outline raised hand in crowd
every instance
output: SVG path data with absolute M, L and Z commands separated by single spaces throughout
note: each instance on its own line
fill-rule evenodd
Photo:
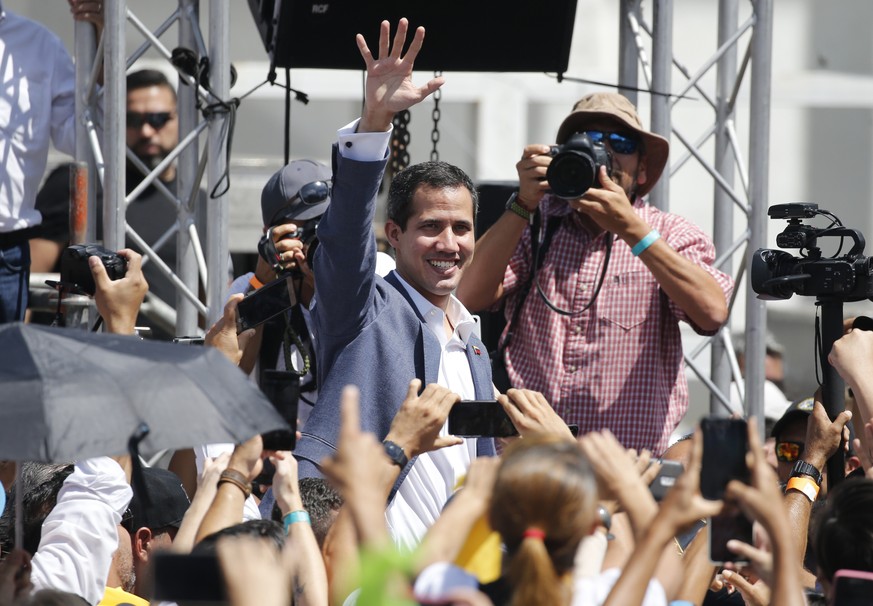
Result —
M 828 361 L 837 371 L 851 389 L 854 395 L 860 419 L 856 421 L 856 425 L 865 424 L 873 420 L 873 375 L 869 371 L 869 364 L 873 357 L 873 332 L 859 329 L 853 329 L 835 342 L 828 357 Z
M 250 341 L 255 335 L 255 329 L 250 329 L 237 334 L 237 306 L 243 298 L 242 294 L 230 296 L 225 305 L 223 314 L 206 333 L 205 340 L 205 345 L 215 347 L 233 363 L 242 367 L 244 360 L 251 358 L 252 364 L 256 356 L 248 355 L 252 353 L 253 348 L 257 354 L 257 345 L 249 349 L 249 344 L 256 345 Z
M 179 553 L 189 553 L 194 545 L 198 530 L 204 518 L 212 503 L 217 492 L 220 475 L 227 467 L 230 460 L 231 453 L 224 453 L 215 458 L 204 458 L 203 468 L 197 479 L 197 488 L 171 546 L 172 551 Z
M 460 396 L 437 384 L 428 384 L 419 397 L 418 393 L 422 385 L 420 379 L 414 379 L 410 382 L 405 400 L 401 405 L 393 420 L 386 440 L 393 442 L 401 447 L 408 458 L 445 447 L 463 443 L 463 439 L 453 436 L 441 436 L 440 433 L 445 424 L 452 406 L 460 400 Z
M 382 446 L 373 434 L 361 431 L 359 395 L 356 387 L 348 386 L 343 390 L 341 406 L 341 428 L 335 456 L 322 461 L 322 470 L 343 497 L 344 503 L 326 539 L 324 551 L 332 597 L 341 603 L 353 588 L 359 567 L 358 547 L 383 548 L 390 543 L 384 515 L 386 498 L 400 471 L 387 457 Z
M 847 423 L 852 419 L 852 413 L 848 410 L 841 412 L 833 422 L 829 418 L 827 413 L 821 402 L 821 391 L 816 392 L 814 406 L 808 420 L 802 460 L 811 465 L 822 475 L 821 489 L 826 492 L 827 484 L 826 462 L 840 447 L 841 443 L 847 444 L 849 437 Z M 788 489 L 785 493 L 784 500 L 787 511 L 787 517 L 793 530 L 794 540 L 797 551 L 796 561 L 803 562 L 807 549 L 809 523 L 814 502 L 804 493 L 795 489 Z M 814 587 L 816 583 L 814 571 L 808 572 L 804 571 L 802 581 L 805 587 Z
M 251 493 L 251 484 L 261 471 L 263 467 L 262 455 L 263 451 L 262 437 L 258 434 L 241 444 L 236 445 L 225 469 L 219 475 L 217 492 L 197 532 L 196 543 L 205 537 L 242 521 L 244 504 Z
M 554 410 L 541 393 L 524 389 L 510 389 L 504 394 L 500 394 L 497 399 L 522 437 L 537 435 L 556 435 L 571 440 L 575 439 L 568 426 Z
M 652 519 L 657 515 L 658 507 L 647 486 L 660 467 L 657 463 L 650 465 L 652 454 L 644 450 L 638 457 L 635 451 L 625 449 L 608 429 L 597 432 L 591 432 L 579 438 L 579 446 L 590 462 L 597 479 L 601 501 L 613 501 L 612 510 L 617 508 L 627 513 L 636 540 L 640 540 Z
M 390 38 L 390 23 L 384 20 L 380 25 L 380 33 L 378 51 L 375 58 L 361 33 L 356 36 L 357 45 L 364 60 L 367 72 L 365 98 L 365 106 L 358 132 L 370 132 L 387 131 L 391 124 L 395 114 L 419 103 L 441 86 L 445 80 L 441 77 L 432 79 L 420 87 L 413 84 L 412 75 L 414 62 L 421 48 L 425 35 L 424 27 L 418 27 L 405 55 L 402 52 L 409 25 L 407 19 L 401 18 L 398 24 L 393 43 Z
M 756 574 L 772 589 L 772 600 L 768 603 L 774 606 L 800 606 L 806 603 L 801 584 L 801 561 L 797 556 L 794 536 L 797 532 L 786 515 L 782 492 L 775 472 L 768 463 L 754 422 L 748 422 L 749 449 L 746 458 L 750 473 L 750 483 L 746 484 L 734 479 L 726 486 L 725 497 L 737 503 L 748 518 L 757 521 L 767 533 L 773 552 L 771 573 L 768 558 L 759 553 L 753 552 L 738 545 L 739 541 L 730 541 L 727 546 L 737 553 L 741 553 L 751 556 Z
M 287 538 L 283 554 L 283 562 L 291 577 L 295 604 L 320 605 L 328 603 L 328 580 L 320 549 L 312 528 L 309 516 L 304 507 L 298 483 L 297 462 L 291 453 L 286 451 L 278 451 L 269 457 L 275 467 L 272 488 L 282 515 Z
M 88 257 L 89 267 L 93 276 L 96 288 L 94 297 L 97 309 L 103 319 L 108 332 L 119 334 L 134 334 L 136 319 L 140 307 L 148 290 L 148 285 L 142 271 L 142 255 L 130 249 L 122 249 L 117 253 L 128 261 L 125 275 L 116 281 L 110 279 L 101 260 L 94 255 Z
M 652 576 L 659 561 L 659 557 L 667 545 L 673 542 L 674 537 L 701 519 L 716 515 L 723 509 L 723 501 L 706 501 L 701 495 L 699 489 L 702 460 L 702 439 L 698 429 L 693 438 L 692 452 L 688 467 L 665 497 L 657 515 L 649 526 L 606 600 L 603 606 L 614 606 L 641 603 L 649 580 Z

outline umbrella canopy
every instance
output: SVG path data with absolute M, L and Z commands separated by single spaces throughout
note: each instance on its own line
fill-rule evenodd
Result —
M 145 456 L 166 449 L 221 442 L 241 442 L 261 432 L 289 428 L 260 390 L 216 349 L 142 340 L 133 337 L 14 323 L 0 326 L 0 459 L 62 462 L 102 455 L 126 454 L 129 437 L 144 422 L 151 431 L 139 446 Z

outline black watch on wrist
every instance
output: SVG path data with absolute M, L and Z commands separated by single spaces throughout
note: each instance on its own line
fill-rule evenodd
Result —
M 395 443 L 388 440 L 383 441 L 383 446 L 386 454 L 392 462 L 402 469 L 408 464 L 409 460 L 403 449 Z
M 529 222 L 532 215 L 532 211 L 530 211 L 518 202 L 518 192 L 513 192 L 505 205 L 505 210 L 513 213 Z
M 804 475 L 812 477 L 819 486 L 821 486 L 822 480 L 822 474 L 816 467 L 802 460 L 797 460 L 794 465 L 791 472 L 790 477 L 798 477 Z

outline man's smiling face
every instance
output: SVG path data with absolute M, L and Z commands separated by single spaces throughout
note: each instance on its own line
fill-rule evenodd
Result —
M 404 228 L 389 220 L 386 224 L 386 236 L 396 252 L 397 271 L 406 281 L 435 306 L 445 309 L 449 296 L 456 288 L 464 270 L 472 258 L 475 244 L 474 229 L 473 201 L 470 191 L 464 186 L 442 188 L 422 185 L 415 191 L 412 202 L 412 212 Z

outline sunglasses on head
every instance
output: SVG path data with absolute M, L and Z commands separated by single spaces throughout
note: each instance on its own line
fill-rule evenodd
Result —
M 165 124 L 171 120 L 173 116 L 171 112 L 127 112 L 126 123 L 128 128 L 141 128 L 144 124 L 148 124 L 153 128 L 157 130 L 161 129 Z
M 617 153 L 625 155 L 636 153 L 639 147 L 639 141 L 635 138 L 617 133 L 611 133 L 600 131 L 589 130 L 583 132 L 594 142 L 603 143 L 608 142 L 612 150 Z
M 269 224 L 274 225 L 286 222 L 286 214 L 295 206 L 298 201 L 307 206 L 314 206 L 328 199 L 330 192 L 330 186 L 328 182 L 319 180 L 308 183 L 302 186 L 298 192 L 292 197 L 288 201 L 287 205 L 283 207 L 274 215 L 274 220 Z
M 328 183 L 324 181 L 315 181 L 303 185 L 295 196 L 288 202 L 292 204 L 298 200 L 304 204 L 310 206 L 323 202 L 328 198 L 330 191 L 330 187 Z
M 780 441 L 775 444 L 775 453 L 778 461 L 788 463 L 792 463 L 798 460 L 804 452 L 805 444 L 800 442 L 786 441 Z

